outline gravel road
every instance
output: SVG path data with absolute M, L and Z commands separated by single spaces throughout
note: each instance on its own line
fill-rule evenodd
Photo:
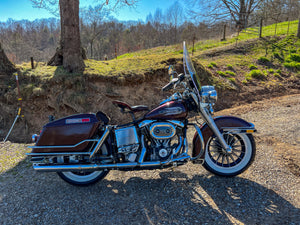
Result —
M 218 112 L 217 115 L 237 115 L 249 121 L 254 122 L 258 131 L 255 135 L 257 143 L 257 153 L 255 161 L 249 169 L 239 176 L 232 178 L 224 178 L 215 176 L 204 170 L 201 165 L 187 164 L 178 168 L 161 170 L 130 172 L 111 171 L 104 180 L 91 187 L 75 187 L 64 182 L 54 173 L 38 173 L 33 170 L 24 155 L 27 150 L 26 145 L 7 142 L 0 144 L 0 211 L 0 224 L 144 224 L 300 224 L 300 120 L 300 95 L 292 95 L 258 102 Z

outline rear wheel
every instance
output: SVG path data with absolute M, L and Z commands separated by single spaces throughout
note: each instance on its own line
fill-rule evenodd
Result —
M 57 172 L 58 175 L 65 181 L 73 185 L 80 186 L 86 186 L 94 184 L 99 181 L 101 180 L 108 174 L 109 170 L 103 171 L 105 170 L 99 170 L 95 171 L 79 171 L 61 172 Z M 101 148 L 101 151 L 103 155 L 107 155 L 108 151 L 108 149 L 105 143 L 104 143 Z
M 224 176 L 236 176 L 244 171 L 250 166 L 254 159 L 256 151 L 255 141 L 251 134 L 236 134 L 225 133 L 223 136 L 228 145 L 232 147 L 232 152 L 228 153 L 223 149 L 219 141 L 215 136 L 211 136 L 208 140 L 206 144 L 205 159 L 203 166 L 209 171 L 217 175 Z
M 108 171 L 106 171 L 100 170 L 102 171 L 83 172 L 77 172 L 73 171 L 69 172 L 58 172 L 58 175 L 65 181 L 73 185 L 82 186 L 86 186 L 94 184 L 105 177 L 108 173 Z

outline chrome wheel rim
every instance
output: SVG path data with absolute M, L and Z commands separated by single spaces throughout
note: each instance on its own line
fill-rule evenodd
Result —
M 214 170 L 220 173 L 235 173 L 241 170 L 246 167 L 251 159 L 252 151 L 252 146 L 250 141 L 246 134 L 236 134 L 224 133 L 223 136 L 226 142 L 232 149 L 232 153 L 227 153 L 222 147 L 220 143 L 215 136 L 209 138 L 206 147 L 205 158 L 205 162 Z

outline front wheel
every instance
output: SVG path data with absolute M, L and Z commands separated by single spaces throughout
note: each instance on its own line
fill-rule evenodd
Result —
M 223 149 L 220 143 L 217 138 L 213 135 L 209 138 L 206 144 L 205 159 L 203 166 L 209 171 L 217 175 L 230 177 L 238 175 L 244 171 L 250 166 L 254 159 L 256 151 L 255 141 L 252 135 L 243 133 L 239 134 L 235 134 L 225 133 L 223 136 L 228 145 L 232 147 L 232 152 L 228 153 Z

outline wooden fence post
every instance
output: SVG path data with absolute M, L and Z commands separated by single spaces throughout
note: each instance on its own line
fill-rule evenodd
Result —
M 223 39 L 222 37 L 221 41 L 225 41 L 226 39 L 226 24 L 224 24 L 223 33 Z
M 193 43 L 192 56 L 193 56 L 195 50 L 194 47 L 195 41 L 196 39 L 195 32 L 193 38 Z
M 33 57 L 30 57 L 31 63 L 31 68 L 34 69 L 34 61 Z
M 262 31 L 263 19 L 260 20 L 259 31 L 259 38 L 262 38 Z

